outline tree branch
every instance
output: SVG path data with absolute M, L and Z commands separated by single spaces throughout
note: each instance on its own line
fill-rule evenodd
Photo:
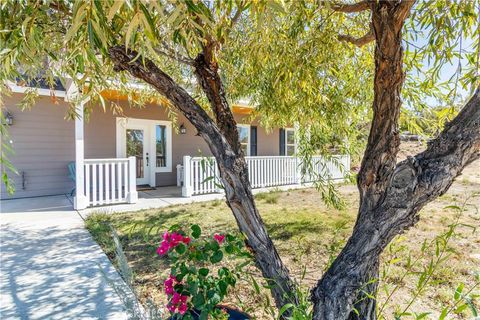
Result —
M 116 46 L 109 49 L 109 54 L 115 66 L 115 71 L 127 71 L 133 76 L 146 82 L 154 87 L 158 91 L 171 101 L 174 106 L 181 111 L 196 128 L 201 136 L 205 138 L 208 136 L 216 135 L 221 136 L 221 133 L 217 126 L 202 107 L 190 96 L 186 90 L 177 85 L 173 79 L 157 67 L 152 61 L 145 59 L 144 64 L 142 59 L 134 60 L 138 53 L 132 50 L 126 50 L 124 46 Z M 223 150 L 227 152 L 232 150 Z
M 237 9 L 235 13 L 231 19 L 229 25 L 226 26 L 223 35 L 218 41 L 220 44 L 224 44 L 226 39 L 237 22 L 241 16 L 241 15 L 244 11 L 246 7 L 246 3 L 242 0 L 238 5 Z M 223 16 L 221 20 L 225 20 Z
M 232 147 L 217 125 L 193 98 L 171 78 L 148 59 L 135 59 L 139 53 L 132 50 L 126 50 L 124 46 L 117 46 L 109 49 L 109 55 L 115 66 L 114 70 L 118 72 L 123 70 L 128 71 L 131 75 L 148 83 L 164 96 L 192 123 L 206 142 L 217 161 L 221 179 L 224 185 L 227 202 L 234 215 L 240 230 L 246 236 L 247 244 L 251 249 L 257 265 L 270 286 L 272 294 L 279 309 L 288 303 L 298 303 L 295 289 L 296 285 L 290 277 L 288 270 L 281 260 L 275 247 L 267 232 L 264 224 L 255 204 L 248 178 L 248 169 L 244 157 Z M 212 76 L 217 80 L 218 74 L 211 75 L 205 73 L 208 82 L 212 80 L 207 77 Z M 233 126 L 236 132 L 235 121 L 230 121 L 228 125 Z M 223 89 L 219 86 L 212 90 Z M 219 96 L 224 98 L 224 94 L 219 94 Z M 215 79 L 214 86 L 218 86 Z M 289 315 L 288 311 L 283 317 Z
M 358 47 L 361 47 L 375 40 L 375 37 L 372 29 L 370 29 L 368 33 L 363 36 L 359 38 L 356 38 L 352 36 L 348 35 L 338 35 L 338 40 L 341 41 L 347 42 L 353 44 Z
M 420 201 L 417 205 L 425 201 L 430 201 L 430 198 L 445 193 L 455 177 L 459 175 L 466 165 L 480 158 L 480 85 L 468 102 L 456 117 L 446 125 L 442 133 L 428 144 L 427 150 L 421 153 L 415 157 L 421 170 L 419 178 L 419 187 L 416 192 Z M 420 193 L 428 188 L 427 199 L 420 198 Z
M 350 4 L 334 3 L 333 3 L 329 1 L 321 1 L 320 4 L 324 6 L 329 7 L 333 10 L 338 12 L 349 13 L 359 12 L 367 10 L 371 9 L 370 8 L 370 4 L 368 0 L 364 0 L 357 3 Z
M 194 65 L 194 60 L 181 55 L 174 51 L 173 49 L 166 48 L 164 49 L 171 52 L 167 52 L 155 46 L 154 50 L 157 54 L 165 56 L 178 62 L 192 66 Z
M 206 95 L 210 103 L 213 112 L 215 116 L 216 123 L 236 154 L 241 154 L 241 146 L 235 119 L 226 97 L 222 81 L 218 72 L 218 67 L 216 61 L 209 61 L 205 54 L 211 55 L 214 53 L 203 53 L 198 55 L 195 61 L 195 73 L 199 83 L 203 91 Z M 208 45 L 204 50 L 209 50 Z

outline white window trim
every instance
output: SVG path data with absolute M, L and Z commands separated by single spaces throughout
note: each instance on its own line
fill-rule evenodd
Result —
M 248 133 L 247 151 L 247 154 L 244 156 L 250 156 L 251 150 L 251 125 L 245 124 L 237 124 L 237 128 L 242 127 L 242 128 L 246 128 Z M 245 143 L 240 143 L 243 144 Z
M 150 140 L 149 146 L 150 146 L 148 151 L 150 155 L 149 159 L 150 175 L 150 185 L 156 186 L 156 173 L 172 172 L 172 125 L 171 121 L 129 118 L 121 117 L 116 117 L 116 154 L 117 158 L 126 158 L 126 126 L 127 122 L 132 125 L 147 126 L 149 130 L 147 134 Z M 166 127 L 166 148 L 167 154 L 165 167 L 156 167 L 156 125 L 161 125 Z
M 297 136 L 296 132 L 297 132 L 296 128 L 292 128 L 291 127 L 287 128 L 284 128 L 284 132 L 285 148 L 285 155 L 287 155 L 287 152 L 288 146 L 293 146 L 294 148 L 294 155 L 298 154 L 297 153 Z M 293 131 L 294 135 L 294 143 L 292 144 L 287 142 L 287 132 L 290 132 L 288 131 Z

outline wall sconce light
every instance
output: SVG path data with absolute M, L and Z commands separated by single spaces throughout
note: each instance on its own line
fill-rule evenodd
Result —
M 8 112 L 7 112 L 5 113 L 4 114 L 4 122 L 5 120 L 4 124 L 9 126 L 13 125 L 13 121 L 14 121 L 13 115 Z
M 182 123 L 179 128 L 180 134 L 186 134 L 187 131 L 185 125 Z

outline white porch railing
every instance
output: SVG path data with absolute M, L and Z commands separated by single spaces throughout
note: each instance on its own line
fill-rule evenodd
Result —
M 347 155 L 342 156 L 336 155 L 328 159 L 318 156 L 312 157 L 312 163 L 311 170 L 307 170 L 306 166 L 302 165 L 300 158 L 289 156 L 261 156 L 245 157 L 247 163 L 249 174 L 249 179 L 253 189 L 278 186 L 292 185 L 313 182 L 320 176 L 324 179 L 329 180 L 338 180 L 343 179 L 350 166 L 350 157 Z M 184 156 L 182 165 L 177 166 L 177 185 L 182 186 L 182 196 L 187 197 L 194 195 L 221 192 L 221 182 L 219 178 L 219 174 L 215 159 L 211 157 L 207 158 Z M 308 173 L 302 176 L 302 170 Z
M 103 159 L 84 159 L 84 169 L 85 181 L 83 190 L 88 202 L 88 206 L 96 206 L 120 203 L 125 202 L 132 203 L 136 202 L 138 198 L 138 194 L 136 190 L 136 176 L 135 157 L 127 158 Z

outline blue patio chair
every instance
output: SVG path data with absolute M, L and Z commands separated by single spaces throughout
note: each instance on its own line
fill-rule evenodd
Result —
M 68 169 L 69 173 L 68 177 L 74 182 L 74 186 L 72 190 L 71 191 L 70 196 L 72 196 L 75 194 L 76 188 L 76 175 L 75 170 L 76 172 L 75 162 L 70 162 L 68 165 Z

